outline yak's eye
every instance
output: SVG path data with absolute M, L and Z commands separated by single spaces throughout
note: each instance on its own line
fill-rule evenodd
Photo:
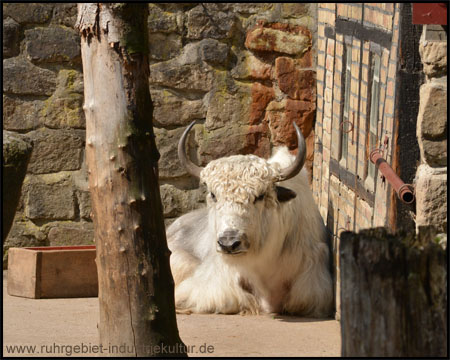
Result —
M 255 202 L 262 201 L 264 199 L 265 195 L 264 193 L 262 194 L 257 197 L 256 197 L 254 202 L 257 203 Z
M 217 201 L 217 199 L 214 193 L 211 192 L 210 195 L 212 200 L 215 202 Z

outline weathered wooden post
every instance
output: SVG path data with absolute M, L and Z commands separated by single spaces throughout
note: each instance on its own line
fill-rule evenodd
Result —
M 396 357 L 447 357 L 447 264 L 446 251 L 437 243 L 439 239 L 431 229 L 418 237 L 413 234 L 390 235 L 383 227 L 361 231 L 357 234 L 348 231 L 341 234 L 340 260 L 341 268 L 341 320 L 342 356 L 381 357 L 389 356 Z
M 174 302 L 174 286 L 169 264 L 169 251 L 167 247 L 158 182 L 157 162 L 160 157 L 155 144 L 152 122 L 153 108 L 149 92 L 148 77 L 149 73 L 147 24 L 148 4 L 108 3 L 83 3 L 78 5 L 77 27 L 80 32 L 84 79 L 86 126 L 86 160 L 88 169 L 97 255 L 96 259 L 99 283 L 100 320 L 99 327 L 100 342 L 111 356 L 186 356 L 185 347 L 179 337 L 176 321 Z

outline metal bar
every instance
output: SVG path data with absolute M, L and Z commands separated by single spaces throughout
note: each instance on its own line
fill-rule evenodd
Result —
M 401 200 L 405 203 L 412 203 L 415 198 L 413 191 L 411 191 L 409 184 L 405 184 L 399 177 L 392 168 L 386 161 L 382 156 L 382 151 L 379 149 L 375 149 L 371 151 L 369 157 L 371 162 L 375 164 L 379 171 L 384 175 L 386 179 L 391 185 L 396 192 L 400 200 Z

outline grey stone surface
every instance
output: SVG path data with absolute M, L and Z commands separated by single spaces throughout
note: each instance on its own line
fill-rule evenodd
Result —
M 63 246 L 68 244 L 73 245 L 90 245 L 94 244 L 94 233 L 93 224 L 87 222 L 75 223 L 53 222 L 45 226 L 49 229 L 48 232 L 48 242 L 50 246 Z
M 6 58 L 16 56 L 20 53 L 20 44 L 19 40 L 20 32 L 20 25 L 16 21 L 9 17 L 3 21 L 3 57 Z
M 46 100 L 43 108 L 41 114 L 45 125 L 50 128 L 72 128 L 85 129 L 85 116 L 82 108 L 83 104 L 83 81 L 82 74 L 75 70 L 61 70 L 58 75 L 57 82 L 57 88 L 55 92 L 50 98 Z
M 229 49 L 227 44 L 221 43 L 219 41 L 212 39 L 204 39 L 199 43 L 200 49 L 200 55 L 202 60 L 207 62 L 211 64 L 219 64 L 223 65 L 227 62 L 228 54 Z
M 37 246 L 44 246 L 48 245 L 46 233 L 37 226 L 30 221 L 21 221 L 16 216 L 16 220 L 13 225 L 7 239 L 4 244 L 4 248 L 16 247 Z
M 187 125 L 194 120 L 203 119 L 206 117 L 206 107 L 202 99 L 196 100 L 191 100 L 178 96 L 167 90 L 152 90 L 151 95 L 154 107 L 153 120 L 154 126 L 159 127 L 172 128 L 178 126 L 183 126 Z
M 183 65 L 175 60 L 170 60 L 165 62 L 161 62 L 150 66 L 150 84 L 153 86 L 157 85 L 187 91 L 197 91 L 206 93 L 210 90 L 214 81 L 214 75 L 211 69 L 205 64 L 189 64 Z
M 169 184 L 165 184 L 160 186 L 161 197 L 163 204 L 164 216 L 170 218 L 179 216 L 185 213 L 205 206 L 206 190 L 204 187 L 198 189 L 186 191 L 181 190 L 174 186 Z
M 151 33 L 149 35 L 149 54 L 150 60 L 155 61 L 166 61 L 171 59 L 180 54 L 183 46 L 182 42 L 182 38 L 179 34 Z
M 74 192 L 66 177 L 54 179 L 46 177 L 34 178 L 26 184 L 27 190 L 27 195 L 25 199 L 25 214 L 28 219 L 35 220 L 74 220 L 76 216 Z
M 34 65 L 28 61 L 20 57 L 16 57 L 3 60 L 3 91 L 6 93 L 10 93 L 24 95 L 51 95 L 56 87 L 56 76 L 54 72 Z
M 79 207 L 79 214 L 82 219 L 87 220 L 91 220 L 91 211 L 92 211 L 90 194 L 89 191 L 85 191 L 77 190 L 76 192 L 77 200 Z
M 51 21 L 54 24 L 63 25 L 72 28 L 74 28 L 77 16 L 77 3 L 55 3 L 53 11 L 53 15 Z
M 81 61 L 80 38 L 76 31 L 66 27 L 56 26 L 45 28 L 35 28 L 25 31 L 25 49 L 28 59 L 35 63 L 48 62 L 52 63 L 57 62 L 65 62 L 78 63 Z
M 7 130 L 24 132 L 35 129 L 41 126 L 44 121 L 41 112 L 44 107 L 44 101 L 38 100 L 23 100 L 21 97 L 13 95 L 3 95 L 3 128 Z
M 177 16 L 175 13 L 170 13 L 160 8 L 158 4 L 149 4 L 149 8 L 148 27 L 150 32 L 156 32 L 169 33 L 178 31 Z
M 185 128 L 179 128 L 174 130 L 159 129 L 155 129 L 156 140 L 156 144 L 161 156 L 159 163 L 159 175 L 161 179 L 174 178 L 188 176 L 186 170 L 181 165 L 178 159 L 177 150 L 178 142 Z M 190 137 L 192 140 L 192 135 Z
M 34 139 L 34 149 L 29 166 L 28 171 L 33 174 L 41 174 L 57 172 L 67 170 L 76 170 L 80 169 L 82 160 L 84 144 L 84 132 L 72 130 L 53 130 L 43 128 L 29 133 L 30 138 Z
M 187 38 L 192 39 L 200 39 L 209 37 L 215 39 L 228 39 L 232 37 L 235 29 L 236 17 L 233 12 L 227 12 L 219 10 L 222 4 L 207 3 L 203 4 L 200 4 L 188 12 L 186 27 L 187 27 Z
M 9 16 L 19 23 L 22 24 L 41 24 L 45 23 L 50 19 L 54 5 L 50 3 L 4 3 L 3 6 L 3 17 Z
M 8 131 L 3 131 L 2 173 L 2 221 L 3 219 L 2 241 L 4 241 L 11 227 L 19 201 L 23 182 L 32 150 L 32 143 L 28 138 Z

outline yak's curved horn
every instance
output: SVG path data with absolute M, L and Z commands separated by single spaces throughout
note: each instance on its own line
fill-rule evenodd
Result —
M 296 131 L 298 142 L 298 150 L 297 155 L 294 161 L 290 166 L 286 168 L 281 170 L 281 174 L 277 181 L 284 181 L 289 179 L 293 177 L 298 174 L 301 170 L 305 162 L 306 158 L 306 144 L 303 136 L 300 130 L 295 122 L 293 122 L 294 127 Z
M 201 172 L 203 168 L 196 165 L 189 160 L 186 154 L 185 148 L 185 144 L 187 136 L 192 127 L 195 125 L 196 121 L 193 121 L 186 129 L 183 133 L 179 141 L 178 146 L 178 156 L 181 163 L 186 169 L 188 173 L 197 178 L 200 178 L 200 172 Z

